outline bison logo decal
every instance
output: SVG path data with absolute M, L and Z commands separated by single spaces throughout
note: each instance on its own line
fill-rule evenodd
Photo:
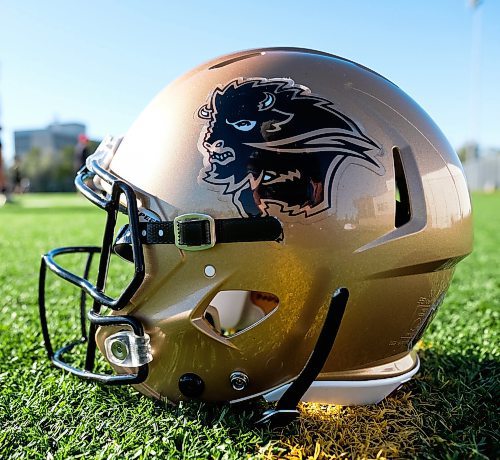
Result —
M 383 169 L 376 157 L 380 152 L 380 147 L 363 133 L 351 119 L 334 108 L 333 102 L 311 94 L 310 90 L 287 79 L 250 78 L 234 80 L 223 87 L 217 87 L 211 95 L 208 103 L 199 109 L 198 116 L 208 121 L 200 135 L 198 147 L 204 158 L 204 166 L 199 175 L 199 180 L 223 195 L 229 195 L 243 217 L 267 215 L 271 205 L 278 206 L 279 212 L 289 216 L 302 215 L 307 218 L 331 208 L 333 179 L 341 164 L 346 160 L 364 165 L 382 175 Z

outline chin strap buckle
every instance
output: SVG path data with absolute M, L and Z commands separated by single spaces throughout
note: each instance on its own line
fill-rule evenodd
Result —
M 216 242 L 215 221 L 211 216 L 199 213 L 182 214 L 176 217 L 173 222 L 174 226 L 174 233 L 175 245 L 180 249 L 191 251 L 197 251 L 212 248 Z

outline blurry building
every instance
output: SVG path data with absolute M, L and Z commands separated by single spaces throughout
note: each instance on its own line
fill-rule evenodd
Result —
M 16 131 L 14 132 L 15 150 L 15 155 L 21 158 L 34 148 L 38 148 L 43 155 L 53 155 L 68 146 L 74 146 L 77 142 L 78 136 L 82 134 L 86 134 L 86 125 L 79 123 L 53 123 L 44 129 L 39 129 Z
M 464 162 L 463 166 L 469 189 L 474 191 L 476 190 L 491 191 L 500 189 L 500 150 L 491 149 L 480 156 L 475 157 Z

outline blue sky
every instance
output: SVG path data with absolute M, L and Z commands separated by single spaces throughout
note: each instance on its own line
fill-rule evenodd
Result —
M 13 130 L 43 127 L 56 120 L 85 122 L 91 137 L 123 133 L 154 95 L 177 76 L 212 57 L 237 50 L 268 46 L 294 46 L 318 49 L 345 57 L 369 67 L 390 79 L 414 98 L 435 120 L 456 148 L 474 137 L 485 147 L 500 146 L 500 1 L 487 0 L 474 12 L 466 0 L 308 1 L 188 1 L 89 0 L 85 1 L 49 0 L 0 0 L 0 93 L 2 137 L 7 158 L 13 156 Z

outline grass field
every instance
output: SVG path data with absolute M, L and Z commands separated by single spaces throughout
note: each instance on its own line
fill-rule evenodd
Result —
M 254 404 L 239 408 L 190 404 L 175 408 L 145 398 L 130 388 L 105 387 L 86 382 L 55 369 L 48 363 L 42 344 L 37 308 L 37 281 L 40 255 L 53 247 L 77 244 L 98 244 L 103 226 L 103 214 L 75 195 L 27 195 L 0 209 L 0 459 L 135 458 L 218 458 L 222 459 L 263 458 L 317 459 L 328 458 L 499 458 L 500 345 L 500 197 L 498 193 L 473 196 L 475 224 L 475 252 L 459 265 L 449 294 L 421 344 L 422 367 L 415 379 L 377 406 L 346 408 L 336 406 L 322 407 L 310 404 L 301 406 L 302 416 L 298 423 L 284 430 L 271 431 L 253 428 L 248 419 L 261 407 Z M 49 301 L 48 308 L 62 312 L 55 335 L 62 341 L 69 337 L 62 326 L 68 321 L 75 294 L 60 282 L 53 282 L 53 288 L 66 299 L 61 306 Z

